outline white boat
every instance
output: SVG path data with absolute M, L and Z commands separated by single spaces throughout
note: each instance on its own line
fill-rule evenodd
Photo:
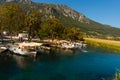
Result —
M 75 49 L 76 48 L 81 49 L 86 47 L 86 44 L 82 42 L 72 42 L 70 43 L 63 43 L 60 45 L 64 48 L 71 49 Z
M 8 49 L 12 52 L 19 55 L 34 55 L 35 56 L 37 52 L 38 51 L 40 46 L 42 45 L 42 43 L 30 42 L 22 42 L 24 43 L 20 43 L 10 44 L 8 45 Z
M 3 46 L 1 47 L 0 48 L 0 49 L 4 50 L 7 49 L 7 48 Z
M 0 48 L 0 54 L 5 52 L 9 50 L 5 47 L 3 46 L 2 46 Z

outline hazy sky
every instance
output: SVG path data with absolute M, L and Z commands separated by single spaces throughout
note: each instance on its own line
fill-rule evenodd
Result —
M 37 2 L 42 3 L 40 2 L 45 3 L 51 3 L 60 4 L 64 4 L 73 9 L 83 14 L 89 18 L 95 21 L 99 22 L 103 24 L 107 24 L 112 26 L 115 27 L 119 27 L 120 29 L 120 0 L 32 0 L 33 2 Z

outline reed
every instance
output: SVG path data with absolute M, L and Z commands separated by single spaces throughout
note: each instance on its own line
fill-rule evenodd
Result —
M 113 79 L 114 80 L 120 80 L 120 71 L 116 71 L 115 75 Z
M 100 39 L 86 38 L 85 39 L 86 43 L 95 47 L 102 47 L 107 49 L 110 50 L 120 51 L 120 41 L 108 40 Z

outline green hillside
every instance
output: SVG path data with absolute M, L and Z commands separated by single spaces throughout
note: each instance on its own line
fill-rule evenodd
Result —
M 38 10 L 40 13 L 42 22 L 45 22 L 43 21 L 47 18 L 58 18 L 65 27 L 76 27 L 80 28 L 80 31 L 87 37 L 92 37 L 107 38 L 119 38 L 120 33 L 120 29 L 118 28 L 113 27 L 106 25 L 101 24 L 101 23 L 96 22 L 88 18 L 82 14 L 70 8 L 65 5 L 53 4 L 37 3 L 31 2 L 33 3 L 25 3 L 27 4 L 18 3 L 26 13 L 29 13 L 33 11 Z M 12 3 L 12 2 L 7 3 L 3 1 L 1 1 L 1 5 L 5 4 L 6 5 Z

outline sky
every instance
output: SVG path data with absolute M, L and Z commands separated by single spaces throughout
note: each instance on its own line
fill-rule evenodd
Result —
M 83 14 L 87 17 L 97 22 L 104 24 L 109 25 L 113 27 L 117 27 L 120 28 L 120 0 L 32 0 L 33 2 L 46 3 L 61 4 L 67 5 L 69 7 Z

